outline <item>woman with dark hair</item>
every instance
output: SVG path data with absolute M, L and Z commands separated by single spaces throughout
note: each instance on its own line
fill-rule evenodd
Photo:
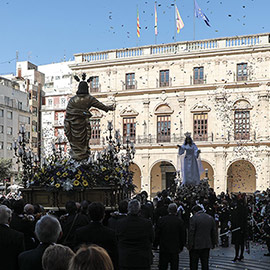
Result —
M 182 185 L 199 185 L 200 181 L 200 175 L 203 171 L 203 169 L 201 163 L 198 159 L 200 152 L 196 145 L 192 140 L 190 135 L 192 134 L 188 133 L 188 132 L 184 134 L 186 137 L 183 145 L 182 146 L 178 145 L 179 150 L 178 151 L 179 158 L 181 162 L 181 167 L 182 181 L 183 179 Z
M 101 247 L 94 245 L 92 245 L 88 247 L 82 247 L 80 248 L 72 259 L 70 263 L 69 270 L 114 270 L 113 265 L 111 260 L 110 257 L 106 251 L 106 250 Z

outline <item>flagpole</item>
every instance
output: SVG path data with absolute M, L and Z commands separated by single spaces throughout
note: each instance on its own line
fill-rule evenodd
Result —
M 176 0 L 174 0 L 174 4 L 175 8 L 174 13 L 174 42 L 176 42 Z
M 194 5 L 193 14 L 193 40 L 195 40 L 195 0 L 193 0 Z
M 155 46 L 157 43 L 157 33 L 156 35 L 157 28 L 156 30 L 157 27 L 156 22 L 156 18 L 157 14 L 156 16 L 157 10 L 157 1 L 155 1 L 155 30 L 154 28 L 155 32 Z

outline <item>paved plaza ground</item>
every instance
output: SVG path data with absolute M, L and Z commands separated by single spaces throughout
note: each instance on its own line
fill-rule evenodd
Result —
M 263 245 L 255 243 L 250 244 L 251 251 L 250 249 L 250 254 L 244 253 L 244 260 L 241 262 L 231 262 L 234 257 L 234 246 L 231 244 L 229 248 L 218 247 L 210 251 L 210 270 L 228 270 L 226 269 L 233 270 L 270 270 L 270 257 L 263 256 L 267 251 L 266 245 Z M 189 255 L 187 249 L 183 249 L 185 250 L 181 254 L 180 252 L 180 257 L 179 270 L 189 270 Z M 154 270 L 158 269 L 158 258 L 159 254 L 154 252 L 154 263 L 151 269 Z

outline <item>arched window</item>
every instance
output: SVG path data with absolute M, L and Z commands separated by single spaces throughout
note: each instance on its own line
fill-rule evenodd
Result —
M 250 138 L 250 112 L 252 108 L 251 104 L 246 100 L 240 100 L 234 103 L 234 139 L 237 140 L 249 140 Z

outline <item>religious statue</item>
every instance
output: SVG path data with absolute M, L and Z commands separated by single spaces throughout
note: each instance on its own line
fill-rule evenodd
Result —
M 200 158 L 199 160 L 199 155 L 201 151 L 197 148 L 196 144 L 193 141 L 191 137 L 191 133 L 187 132 L 185 134 L 186 137 L 183 145 L 182 146 L 178 145 L 178 156 L 180 159 L 181 167 L 181 171 L 183 182 L 182 180 L 182 185 L 199 185 L 200 181 L 200 174 L 204 171 L 202 165 Z
M 89 94 L 89 88 L 88 84 L 90 80 L 85 81 L 86 77 L 86 73 L 82 73 L 82 80 L 81 82 L 78 76 L 74 76 L 75 80 L 79 82 L 78 90 L 75 95 L 69 101 L 66 109 L 66 113 L 64 123 L 64 128 L 65 134 L 70 144 L 71 149 L 70 154 L 72 159 L 79 160 L 88 159 L 90 152 L 89 141 L 91 137 L 91 132 L 90 121 L 89 119 L 92 115 L 89 110 L 92 107 L 94 107 L 107 112 L 115 109 L 115 105 L 107 106 L 100 102 L 94 97 Z

